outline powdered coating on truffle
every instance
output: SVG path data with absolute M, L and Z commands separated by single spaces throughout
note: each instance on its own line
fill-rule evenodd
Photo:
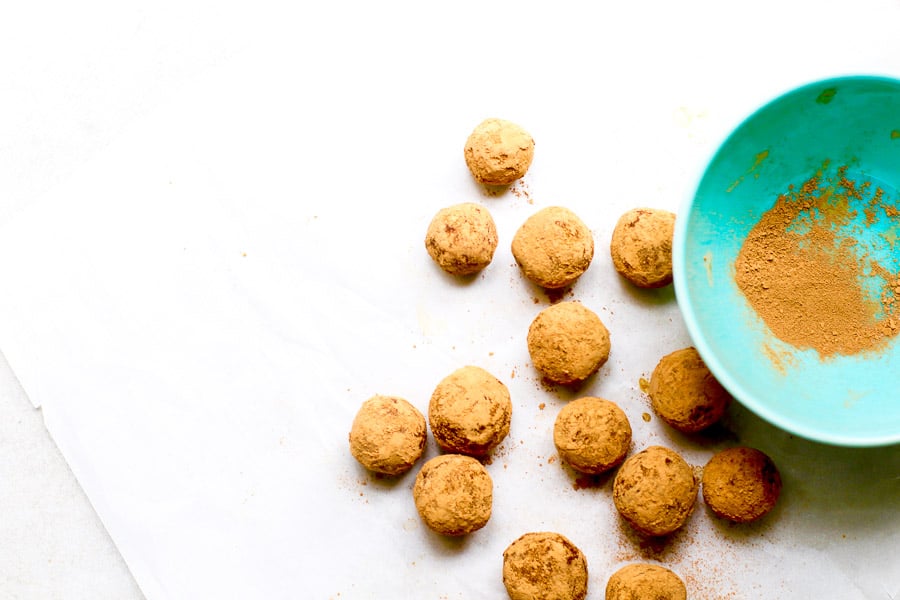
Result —
M 398 475 L 408 471 L 421 456 L 424 450 L 427 434 L 427 429 L 424 415 L 405 399 L 390 396 L 376 395 L 363 402 L 353 421 L 349 436 L 350 449 L 351 453 L 361 465 L 372 471 L 389 475 Z
M 465 366 L 448 375 L 436 386 L 429 404 L 429 420 L 433 436 L 443 451 L 478 456 L 484 456 L 505 438 L 510 429 L 512 406 L 509 392 L 506 386 L 486 370 L 475 366 Z
M 656 366 L 651 376 L 648 391 L 654 411 L 667 423 L 674 428 L 685 433 L 696 433 L 718 422 L 724 414 L 730 401 L 730 396 L 709 370 L 695 348 L 688 346 L 663 357 Z
M 552 532 L 525 533 L 506 548 L 503 554 L 503 581 L 511 600 L 583 600 L 587 595 L 588 574 L 585 556 L 574 544 L 563 535 Z
M 553 439 L 560 456 L 565 462 L 578 471 L 590 474 L 599 474 L 619 465 L 624 461 L 630 446 L 632 437 L 632 430 L 626 414 L 617 404 L 608 400 L 590 396 L 577 399 L 569 403 L 560 410 L 554 424 Z
M 474 203 L 462 203 L 441 209 L 430 222 L 425 239 L 425 245 L 429 254 L 442 270 L 453 275 L 467 275 L 475 273 L 487 267 L 491 262 L 498 243 L 498 236 L 495 223 L 489 211 L 484 207 Z
M 575 213 L 565 207 L 553 206 L 542 209 L 528 218 L 517 231 L 512 241 L 511 250 L 525 277 L 537 285 L 549 289 L 559 289 L 571 284 L 585 272 L 591 263 L 594 252 L 594 243 L 591 231 Z
M 648 208 L 636 208 L 628 211 L 621 216 L 613 231 L 610 246 L 611 257 L 615 268 L 618 272 L 636 286 L 646 288 L 656 288 L 665 286 L 672 282 L 672 245 L 674 230 L 675 214 L 664 210 Z
M 608 360 L 610 349 L 609 332 L 598 315 L 579 302 L 567 301 L 553 305 L 541 311 L 530 325 L 527 336 L 528 349 L 535 369 L 551 382 L 564 385 L 579 384 L 593 374 Z
M 719 452 L 713 456 L 704 468 L 702 479 L 702 490 L 704 501 L 716 515 L 734 522 L 742 523 L 756 520 L 771 511 L 776 504 L 782 488 L 782 483 L 779 471 L 769 456 L 757 449 L 746 447 L 734 447 Z
M 659 446 L 651 446 L 628 458 L 619 469 L 613 484 L 613 498 L 615 506 L 621 515 L 635 530 L 649 536 L 661 536 L 670 534 L 682 526 L 692 512 L 699 487 L 692 468 L 679 454 L 670 449 Z
M 468 137 L 464 150 L 465 161 L 474 178 L 480 183 L 490 185 L 507 185 L 524 176 L 532 162 L 534 154 L 534 141 L 530 134 L 520 126 L 510 121 L 494 118 L 489 118 L 480 123 Z
M 646 563 L 634 563 L 622 567 L 610 577 L 607 584 L 605 598 L 611 600 L 687 600 L 687 593 L 685 585 L 679 576 L 672 571 L 662 566 Z
M 469 534 L 485 526 L 490 518 L 492 509 L 492 479 L 483 465 L 474 458 L 456 454 L 439 455 L 427 461 L 417 475 L 413 490 L 414 503 L 423 522 L 432 530 L 443 535 L 458 536 Z

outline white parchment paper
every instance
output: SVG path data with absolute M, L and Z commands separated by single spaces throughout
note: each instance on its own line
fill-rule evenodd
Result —
M 691 2 L 597 8 L 490 4 L 439 8 L 333 5 L 257 17 L 232 54 L 179 91 L 51 193 L 6 222 L 0 235 L 0 347 L 113 537 L 147 598 L 441 598 L 504 597 L 500 573 L 503 549 L 525 531 L 562 532 L 585 552 L 591 574 L 589 598 L 602 598 L 607 577 L 622 564 L 641 559 L 665 564 L 685 578 L 691 598 L 900 598 L 900 447 L 856 450 L 822 446 L 780 432 L 735 404 L 722 427 L 694 438 L 675 434 L 657 420 L 639 386 L 662 355 L 690 344 L 671 288 L 640 292 L 617 278 L 608 255 L 609 238 L 618 215 L 635 206 L 679 209 L 717 144 L 750 110 L 791 86 L 850 71 L 900 75 L 900 44 L 895 31 L 900 5 L 873 1 L 867 14 L 845 5 L 757 3 L 746 6 Z M 487 527 L 461 540 L 431 534 L 419 521 L 410 494 L 416 470 L 398 479 L 375 478 L 358 466 L 348 452 L 347 432 L 359 404 L 374 393 L 400 395 L 424 411 L 438 380 L 467 363 L 487 368 L 510 388 L 514 407 L 511 435 L 489 460 L 495 487 L 494 513 Z M 620 522 L 611 501 L 611 478 L 585 481 L 559 463 L 550 435 L 555 415 L 568 399 L 587 394 L 610 398 L 625 408 L 634 429 L 634 451 L 653 443 L 678 448 L 692 464 L 703 465 L 715 450 L 742 442 L 769 452 L 782 471 L 785 489 L 777 510 L 755 525 L 727 526 L 699 504 L 687 527 L 662 544 L 639 539 Z M 545 388 L 531 367 L 524 340 L 529 323 L 550 299 L 522 278 L 508 248 L 515 230 L 533 211 L 558 203 L 576 211 L 593 231 L 597 249 L 590 270 L 565 294 L 598 312 L 612 333 L 612 358 L 578 393 Z M 422 244 L 427 224 L 438 208 L 467 200 L 487 206 L 497 222 L 501 244 L 489 269 L 467 282 L 444 275 L 429 259 Z M 488 115 L 515 120 L 530 130 L 538 145 L 529 175 L 503 192 L 489 193 L 472 181 L 461 156 L 465 137 Z M 438 453 L 430 439 L 426 458 Z

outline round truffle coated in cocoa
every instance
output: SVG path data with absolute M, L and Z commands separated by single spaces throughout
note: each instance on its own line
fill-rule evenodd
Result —
M 428 228 L 425 239 L 425 246 L 432 259 L 446 272 L 455 275 L 467 275 L 475 273 L 487 267 L 491 262 L 498 243 L 498 235 L 494 220 L 486 208 L 474 203 L 463 203 L 441 209 L 434 217 Z
M 622 567 L 609 578 L 606 589 L 605 600 L 687 600 L 686 586 L 679 576 L 667 568 L 657 565 L 645 563 L 634 563 Z
M 465 366 L 448 375 L 436 386 L 429 404 L 429 419 L 432 433 L 437 443 L 444 451 L 477 456 L 484 456 L 505 438 L 510 429 L 512 406 L 509 392 L 506 386 L 486 370 L 475 366 Z
M 780 474 L 771 458 L 759 450 L 747 447 L 735 447 L 716 453 L 703 469 L 702 490 L 704 501 L 716 515 L 731 521 L 742 523 L 755 520 L 765 515 L 774 508 L 780 494 L 782 486 Z
M 464 155 L 466 163 L 476 181 L 488 185 L 507 185 L 524 176 L 532 162 L 534 154 L 534 141 L 530 134 L 517 124 L 503 119 L 489 118 L 480 123 L 469 136 L 465 144 Z
M 513 542 L 503 553 L 503 581 L 511 600 L 581 600 L 586 597 L 588 581 L 587 563 L 584 554 L 569 540 L 560 534 L 552 532 L 536 532 L 525 534 Z
M 610 349 L 609 333 L 599 316 L 579 302 L 567 301 L 553 305 L 541 311 L 530 325 L 527 336 L 528 349 L 535 369 L 551 382 L 564 385 L 579 384 L 593 374 L 608 360 Z
M 352 424 L 349 439 L 351 453 L 358 462 L 371 471 L 389 475 L 398 475 L 408 471 L 421 456 L 425 446 L 427 434 L 425 418 L 420 411 L 404 399 L 388 396 L 376 395 L 364 402 L 357 413 Z
M 613 498 L 615 506 L 623 518 L 637 531 L 649 536 L 663 536 L 674 532 L 684 524 L 692 512 L 699 487 L 692 468 L 677 452 L 660 446 L 651 446 L 628 458 L 619 469 L 613 484 Z
M 727 408 L 731 397 L 709 370 L 695 348 L 689 346 L 662 357 L 651 375 L 648 391 L 654 411 L 670 426 L 684 433 L 694 433 L 707 428 L 720 420 Z
M 485 526 L 490 518 L 492 509 L 492 479 L 483 465 L 475 459 L 464 455 L 448 454 L 432 458 L 423 465 L 415 480 L 413 492 L 415 506 L 424 523 L 435 532 L 449 536 L 459 536 L 471 533 Z
M 624 461 L 630 446 L 632 437 L 632 430 L 626 414 L 618 405 L 611 401 L 595 397 L 583 397 L 570 402 L 560 410 L 555 421 L 553 436 L 555 445 L 561 458 L 573 468 L 583 473 L 594 474 L 602 473 L 620 464 Z
M 594 252 L 594 243 L 591 231 L 577 215 L 567 208 L 555 206 L 542 209 L 527 219 L 515 233 L 511 246 L 512 252 L 525 277 L 537 285 L 547 289 L 559 289 L 571 284 L 586 271 L 592 260 Z
M 656 288 L 665 286 L 672 282 L 672 246 L 675 218 L 675 214 L 668 211 L 648 208 L 639 208 L 627 211 L 620 217 L 613 231 L 610 247 L 611 255 L 615 269 L 623 276 L 636 286 L 644 288 Z

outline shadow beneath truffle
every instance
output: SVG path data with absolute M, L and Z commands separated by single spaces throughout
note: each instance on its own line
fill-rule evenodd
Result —
M 783 502 L 778 502 L 769 513 L 753 521 L 744 523 L 736 523 L 716 515 L 708 505 L 702 501 L 702 495 L 698 495 L 698 502 L 702 502 L 705 511 L 717 533 L 721 536 L 737 543 L 745 543 L 766 535 L 769 530 L 776 526 L 783 510 Z
M 541 377 L 540 382 L 545 391 L 554 395 L 559 400 L 566 403 L 582 397 L 595 395 L 591 391 L 598 379 L 606 376 L 606 371 L 611 368 L 610 361 L 608 360 L 595 372 L 582 381 L 569 384 L 561 384 L 551 381 L 545 377 Z
M 405 484 L 410 484 L 414 479 L 424 461 L 421 458 L 410 470 L 404 473 L 396 475 L 388 475 L 367 470 L 359 465 L 360 478 L 365 477 L 366 484 L 371 486 L 373 489 L 392 490 Z
M 559 384 L 550 380 L 545 377 L 541 377 L 540 382 L 541 386 L 548 392 L 552 394 L 559 400 L 566 403 L 583 396 L 583 390 L 589 387 L 589 381 L 597 375 L 595 374 L 586 380 L 577 383 L 569 384 Z
M 478 535 L 478 530 L 469 534 L 458 536 L 451 536 L 440 534 L 428 528 L 423 522 L 422 527 L 428 545 L 435 554 L 444 556 L 451 555 L 456 555 L 465 551 L 465 548 L 470 544 L 470 540 L 473 535 Z
M 621 291 L 631 300 L 641 305 L 650 306 L 655 306 L 672 303 L 676 300 L 674 287 L 671 283 L 659 288 L 642 288 L 632 284 L 622 276 L 618 276 L 618 280 Z
M 496 446 L 489 450 L 487 453 L 479 455 L 472 455 L 472 457 L 479 461 L 483 466 L 487 467 L 493 464 L 495 460 L 501 459 L 509 455 L 510 450 L 506 443 L 510 440 L 508 436 Z
M 738 444 L 738 438 L 732 429 L 728 427 L 724 419 L 728 417 L 726 412 L 726 416 L 720 421 L 703 430 L 693 433 L 683 433 L 665 424 L 668 439 L 677 447 L 692 450 L 700 450 L 715 451 Z
M 514 263 L 521 281 L 535 305 L 553 305 L 567 299 L 574 299 L 575 291 L 574 289 L 578 282 L 578 280 L 567 286 L 556 289 L 545 288 L 533 282 L 524 276 L 518 263 Z M 546 309 L 546 306 L 541 307 Z
M 679 556 L 683 545 L 692 543 L 687 533 L 687 523 L 671 534 L 663 536 L 648 536 L 637 531 L 620 515 L 618 519 L 619 529 L 623 538 L 629 542 L 640 557 L 644 560 L 652 560 L 664 563 L 670 558 Z
M 730 409 L 725 425 L 735 432 L 742 445 L 756 448 L 764 452 L 773 460 L 781 475 L 783 486 L 778 502 L 770 513 L 761 519 L 759 527 L 778 521 L 798 532 L 798 536 L 811 536 L 819 540 L 839 540 L 848 537 L 863 539 L 873 534 L 883 537 L 900 535 L 897 500 L 900 496 L 900 444 L 882 447 L 860 448 L 833 446 L 798 437 L 769 424 L 737 402 Z
M 603 473 L 597 474 L 588 474 L 578 471 L 560 459 L 561 467 L 571 480 L 573 489 L 577 491 L 586 490 L 593 492 L 597 492 L 604 491 L 611 494 L 612 490 L 612 483 L 618 468 L 613 468 Z
M 432 268 L 436 276 L 442 278 L 445 283 L 454 287 L 461 288 L 467 288 L 473 285 L 475 282 L 484 277 L 485 273 L 491 266 L 490 264 L 483 269 L 474 273 L 465 275 L 454 275 L 443 270 L 434 260 L 430 260 Z
M 498 198 L 505 195 L 515 183 L 498 185 L 486 184 L 478 184 L 480 187 L 484 196 L 492 198 Z

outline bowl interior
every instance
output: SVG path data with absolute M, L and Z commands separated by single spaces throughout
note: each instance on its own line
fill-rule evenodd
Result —
M 870 191 L 881 188 L 885 205 L 900 208 L 900 81 L 888 78 L 859 76 L 832 79 L 806 85 L 779 97 L 748 117 L 722 144 L 707 167 L 694 194 L 677 220 L 673 254 L 676 294 L 691 337 L 713 374 L 745 406 L 781 428 L 811 439 L 840 445 L 871 446 L 900 443 L 900 335 L 877 350 L 846 356 L 836 354 L 823 359 L 814 349 L 799 349 L 777 338 L 753 309 L 735 282 L 735 260 L 749 232 L 782 194 L 799 187 L 817 172 L 826 177 L 845 173 L 849 180 L 871 182 Z M 900 243 L 893 252 L 898 233 L 867 224 L 860 205 L 855 232 L 893 273 L 897 273 Z M 823 301 L 822 311 L 836 310 Z

